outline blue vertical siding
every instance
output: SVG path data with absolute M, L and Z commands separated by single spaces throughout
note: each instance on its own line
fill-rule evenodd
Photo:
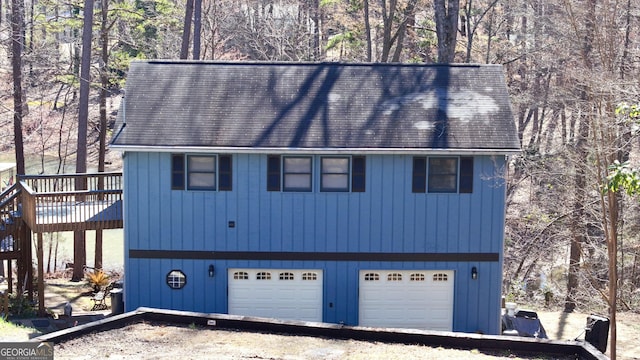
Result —
M 438 269 L 455 271 L 454 331 L 498 333 L 504 225 L 504 185 L 499 172 L 506 162 L 503 157 L 477 156 L 474 162 L 474 188 L 472 194 L 415 194 L 411 192 L 412 157 L 396 155 L 367 155 L 367 184 L 365 193 L 324 193 L 319 191 L 319 161 L 314 159 L 314 192 L 305 193 L 266 192 L 266 155 L 233 154 L 233 191 L 171 191 L 171 155 L 167 153 L 126 153 L 124 164 L 125 182 L 125 305 L 128 311 L 143 306 L 223 313 L 227 311 L 227 267 L 316 268 L 324 270 L 324 321 L 358 324 L 358 274 L 360 269 Z M 444 262 L 280 261 L 145 259 L 129 258 L 128 249 L 146 250 L 344 252 L 443 253 L 500 253 L 500 260 L 493 262 Z M 165 275 L 173 269 L 180 269 L 188 276 L 187 284 L 183 290 L 171 290 L 165 283 Z M 216 276 L 210 279 L 206 273 L 210 263 L 216 266 Z M 478 267 L 479 280 L 470 280 L 472 266 Z M 229 220 L 235 222 L 235 228 L 229 227 Z
M 493 334 L 499 333 L 500 296 L 494 285 L 500 278 L 500 267 L 494 263 L 469 264 L 465 263 L 399 262 L 379 262 L 329 261 L 320 263 L 312 261 L 259 261 L 253 262 L 225 260 L 168 260 L 130 259 L 126 274 L 148 274 L 144 276 L 127 277 L 127 289 L 137 288 L 141 291 L 127 291 L 125 306 L 128 312 L 140 306 L 145 306 L 212 313 L 227 313 L 227 269 L 248 267 L 259 268 L 268 268 L 319 269 L 323 271 L 323 320 L 326 322 L 358 325 L 358 278 L 360 270 L 418 269 L 441 270 L 455 270 L 454 305 L 454 317 L 453 330 L 457 331 Z M 182 290 L 170 289 L 165 282 L 166 275 L 173 269 L 180 269 L 187 277 L 187 283 Z M 208 277 L 207 272 L 209 264 L 215 264 L 216 274 L 212 279 Z M 470 275 L 472 266 L 477 266 L 479 275 L 477 280 L 472 280 Z M 152 269 L 153 273 L 146 271 Z

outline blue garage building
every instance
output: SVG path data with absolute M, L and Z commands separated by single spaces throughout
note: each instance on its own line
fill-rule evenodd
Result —
M 401 327 L 499 334 L 505 210 L 505 179 L 509 156 L 521 150 L 501 65 L 453 65 L 148 61 L 132 63 L 111 147 L 124 153 L 125 310 L 144 306 L 213 313 L 225 313 L 370 326 Z

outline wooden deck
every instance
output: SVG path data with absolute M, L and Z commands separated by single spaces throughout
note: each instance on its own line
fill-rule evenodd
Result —
M 122 173 L 98 173 L 93 174 L 42 176 L 21 176 L 21 185 L 23 190 L 21 211 L 23 219 L 31 231 L 38 233 L 45 232 L 92 230 L 122 228 Z
M 96 230 L 122 228 L 123 224 L 122 187 L 122 173 L 96 173 L 91 174 L 47 175 L 21 175 L 16 183 L 9 185 L 0 194 L 0 260 L 8 260 L 8 291 L 13 293 L 12 264 L 16 260 L 18 269 L 17 289 L 26 289 L 29 299 L 33 300 L 33 284 L 32 232 L 37 235 L 36 249 L 38 274 L 43 274 L 43 232 Z M 39 313 L 44 315 L 44 287 L 43 276 L 38 276 L 38 295 Z

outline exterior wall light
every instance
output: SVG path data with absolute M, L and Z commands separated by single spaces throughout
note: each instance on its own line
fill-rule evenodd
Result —
M 214 268 L 213 264 L 210 264 L 208 268 L 208 276 L 210 277 L 214 277 Z
M 474 267 L 476 266 L 472 267 L 471 272 L 471 277 L 473 280 L 477 280 L 478 276 L 478 271 L 476 267 Z

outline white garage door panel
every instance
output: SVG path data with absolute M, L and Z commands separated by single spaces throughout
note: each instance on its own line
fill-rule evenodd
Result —
M 322 270 L 263 269 L 228 269 L 228 314 L 267 317 L 293 320 L 316 321 L 322 321 Z
M 413 328 L 451 331 L 453 322 L 453 306 L 454 272 L 449 270 L 445 271 L 438 271 L 414 270 L 410 271 L 384 270 L 362 270 L 360 274 L 359 291 L 359 324 L 363 326 Z

